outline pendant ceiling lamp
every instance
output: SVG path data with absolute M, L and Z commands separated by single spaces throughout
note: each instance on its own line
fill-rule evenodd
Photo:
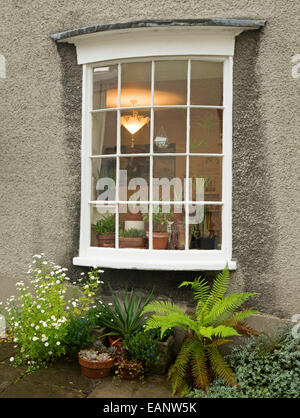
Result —
M 131 148 L 134 148 L 134 134 L 135 134 L 142 129 L 145 125 L 149 123 L 150 119 L 149 117 L 146 117 L 142 115 L 139 115 L 138 112 L 133 110 L 132 115 L 129 115 L 121 116 L 120 123 L 121 121 L 121 126 L 124 126 L 132 136 L 131 143 Z

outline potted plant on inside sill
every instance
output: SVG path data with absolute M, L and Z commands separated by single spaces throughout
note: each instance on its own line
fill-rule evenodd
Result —
M 98 246 L 101 247 L 115 247 L 115 216 L 113 215 L 107 215 L 99 219 L 96 223 L 92 225 L 92 228 L 96 235 L 98 242 Z
M 105 377 L 109 375 L 114 364 L 115 358 L 115 348 L 113 347 L 106 348 L 100 341 L 96 341 L 93 348 L 85 349 L 81 350 L 78 354 L 78 360 L 81 368 L 82 374 L 90 378 L 100 378 Z
M 173 219 L 173 214 L 169 212 L 170 213 L 164 213 L 161 206 L 158 206 L 158 211 L 153 212 L 153 231 L 152 235 L 153 239 L 153 249 L 157 249 L 162 250 L 166 249 L 168 245 L 169 236 L 169 232 L 165 231 L 169 222 Z M 149 221 L 149 214 L 144 214 L 142 219 Z M 146 233 L 149 240 L 149 232 Z
M 119 237 L 119 248 L 145 248 L 145 243 L 146 241 L 145 236 L 145 232 L 137 229 L 131 228 L 132 229 L 124 230 L 120 230 Z
M 123 342 L 126 337 L 142 330 L 143 320 L 141 313 L 144 308 L 149 302 L 152 296 L 152 292 L 146 297 L 144 302 L 142 302 L 142 295 L 136 296 L 133 290 L 129 292 L 125 289 L 124 297 L 121 304 L 118 298 L 108 283 L 112 298 L 112 303 L 107 303 L 101 300 L 101 310 L 102 314 L 99 320 L 101 326 L 105 326 L 108 331 L 103 337 L 108 336 L 111 345 L 116 347 L 116 354 L 122 354 Z
M 213 225 L 211 219 L 211 214 L 207 211 L 205 207 L 204 208 L 203 222 L 199 225 L 194 225 L 192 230 L 191 249 L 202 249 L 207 250 L 216 248 L 216 237 L 213 231 Z

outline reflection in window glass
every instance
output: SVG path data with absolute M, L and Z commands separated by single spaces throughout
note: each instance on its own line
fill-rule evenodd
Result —
M 117 65 L 110 66 L 97 67 L 93 69 L 93 109 L 99 109 L 106 108 L 117 107 L 117 99 L 118 95 L 117 91 L 118 85 L 118 72 Z
M 213 62 L 208 62 L 192 60 L 191 65 L 191 92 L 190 103 L 193 105 L 210 105 L 221 106 L 223 99 L 223 63 Z
M 157 61 L 155 64 L 155 79 L 154 102 L 155 105 L 185 105 L 187 102 L 187 61 L 183 60 L 184 61 Z
M 190 153 L 222 153 L 222 109 L 206 109 L 192 108 L 190 111 Z
M 141 62 L 139 63 L 122 64 L 121 87 L 121 107 L 149 106 L 151 105 L 151 62 Z
M 102 200 L 110 201 L 115 200 L 115 193 L 116 171 L 116 158 L 92 158 L 92 171 L 91 194 L 91 200 Z
M 162 200 L 163 201 L 183 201 L 185 196 L 184 184 L 184 180 L 186 175 L 186 158 L 181 156 L 177 157 L 169 156 L 162 157 L 153 157 L 153 200 L 156 201 Z
M 222 159 L 218 157 L 190 157 L 190 194 L 191 200 L 196 201 L 222 201 Z
M 150 162 L 150 158 L 144 157 L 121 157 L 120 160 L 120 175 L 119 196 L 120 201 L 135 200 L 145 201 L 149 199 L 149 182 Z
M 99 155 L 116 154 L 117 129 L 117 111 L 103 111 L 105 112 L 92 113 L 92 155 Z

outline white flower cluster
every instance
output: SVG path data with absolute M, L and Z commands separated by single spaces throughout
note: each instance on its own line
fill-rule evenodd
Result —
M 78 297 L 65 298 L 67 291 L 67 282 L 71 280 L 67 275 L 68 269 L 46 260 L 43 253 L 35 254 L 27 272 L 31 276 L 29 280 L 29 286 L 25 285 L 24 281 L 18 281 L 16 285 L 18 296 L 11 296 L 2 308 L 0 301 L 0 311 L 4 310 L 4 316 L 7 317 L 7 322 L 12 333 L 12 339 L 17 349 L 23 349 L 18 353 L 28 364 L 33 365 L 38 352 L 41 361 L 53 356 L 58 356 L 65 352 L 65 343 L 66 331 L 71 318 L 75 315 L 85 315 L 88 309 L 95 305 L 94 297 L 100 285 L 104 283 L 99 277 L 103 270 L 96 268 L 86 274 L 82 272 L 80 278 L 72 283 L 81 286 L 82 290 Z M 14 363 L 18 356 L 10 359 Z

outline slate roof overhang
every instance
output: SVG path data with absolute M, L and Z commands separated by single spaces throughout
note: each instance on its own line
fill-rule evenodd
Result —
M 223 18 L 218 19 L 215 18 L 211 19 L 192 19 L 148 20 L 143 20 L 108 24 L 100 25 L 96 25 L 74 29 L 56 33 L 49 36 L 56 42 L 67 42 L 68 38 L 72 38 L 78 36 L 100 32 L 129 29 L 144 28 L 178 27 L 221 27 L 244 28 L 244 30 L 259 29 L 267 24 L 265 20 L 255 19 L 233 19 Z

